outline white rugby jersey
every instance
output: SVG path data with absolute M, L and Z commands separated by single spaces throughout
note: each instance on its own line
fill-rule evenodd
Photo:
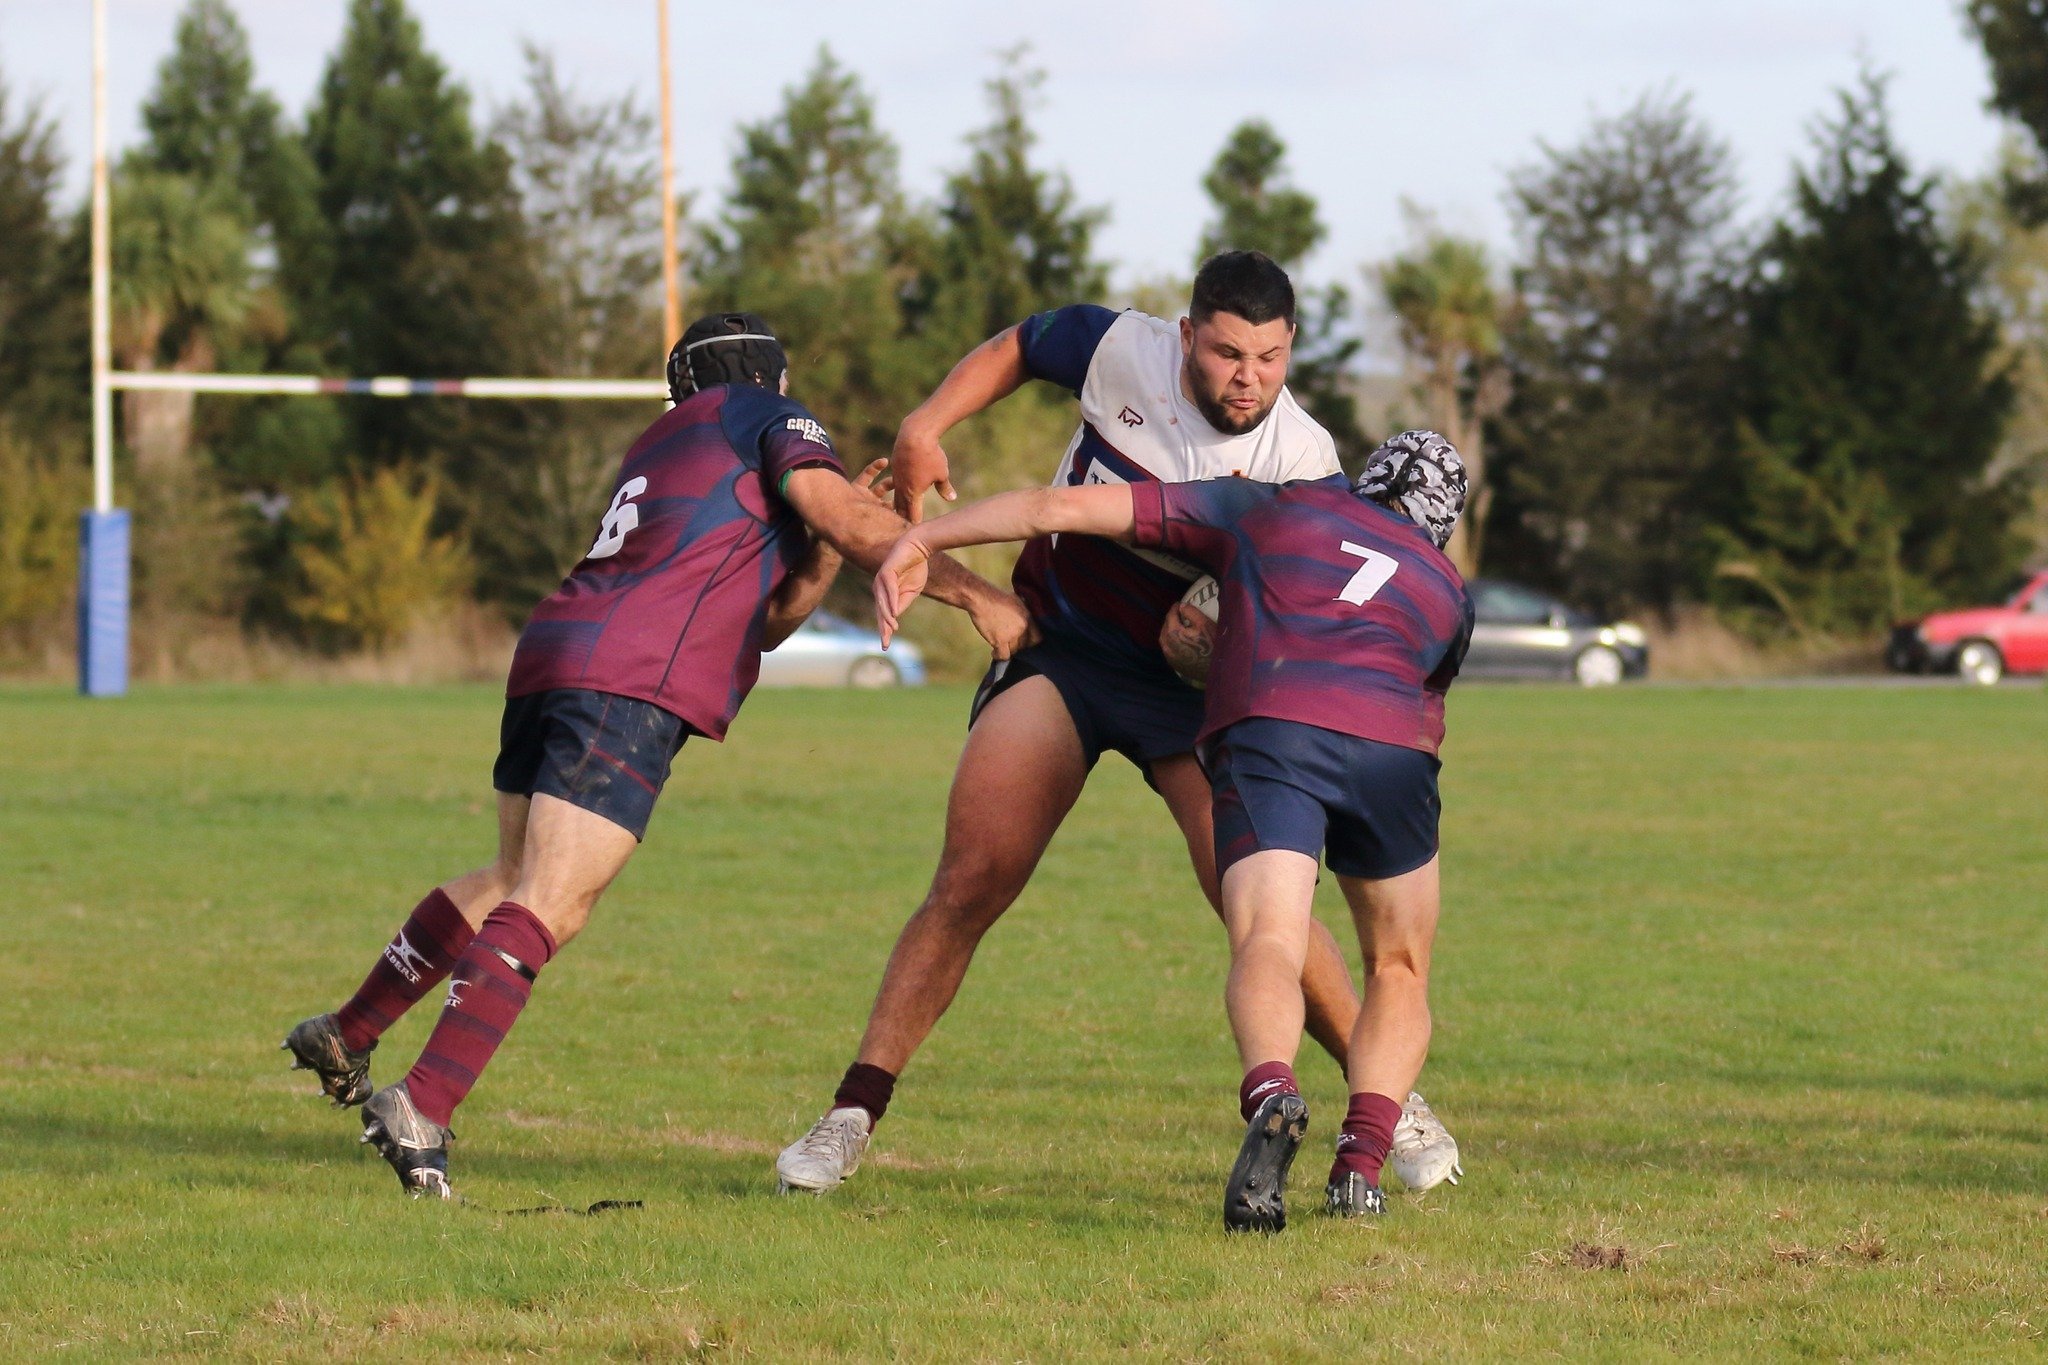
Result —
M 1076 305 L 1037 315 L 1023 323 L 1020 336 L 1028 372 L 1073 391 L 1082 404 L 1080 424 L 1052 481 L 1054 485 L 1197 481 L 1236 475 L 1268 483 L 1323 478 L 1340 471 L 1333 440 L 1285 390 L 1257 428 L 1234 436 L 1218 431 L 1182 393 L 1179 324 L 1133 311 L 1118 313 L 1092 305 Z M 1156 551 L 1140 551 L 1092 536 L 1058 536 L 1031 542 L 1018 562 L 1012 584 L 1044 631 L 1103 649 L 1129 662 L 1162 669 L 1156 637 L 1166 612 L 1201 570 Z

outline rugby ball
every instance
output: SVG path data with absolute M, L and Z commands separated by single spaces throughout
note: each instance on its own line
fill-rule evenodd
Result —
M 1195 609 L 1212 622 L 1219 621 L 1220 595 L 1220 585 L 1213 576 L 1204 575 L 1193 582 L 1180 599 L 1181 603 Z

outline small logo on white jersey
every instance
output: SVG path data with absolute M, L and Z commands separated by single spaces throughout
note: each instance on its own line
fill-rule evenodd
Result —
M 384 951 L 384 956 L 398 972 L 413 984 L 418 984 L 430 964 L 424 955 L 413 949 L 402 930 L 394 942 L 388 945 Z
M 1145 418 L 1128 405 L 1125 405 L 1119 414 L 1119 419 L 1126 427 L 1133 428 L 1143 425 Z
M 1255 1087 L 1251 1092 L 1249 1098 L 1255 1102 L 1268 1092 L 1284 1089 L 1286 1084 L 1284 1081 L 1276 1078 L 1268 1080 Z
M 792 417 L 785 422 L 786 428 L 815 443 L 830 448 L 831 444 L 828 435 L 820 423 L 812 419 Z

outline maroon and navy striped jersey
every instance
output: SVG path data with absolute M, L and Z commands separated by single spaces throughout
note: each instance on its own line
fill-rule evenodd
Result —
M 1444 735 L 1444 698 L 1470 644 L 1473 607 L 1458 571 L 1418 524 L 1354 493 L 1343 476 L 1279 485 L 1240 479 L 1133 486 L 1136 544 L 1165 550 L 1209 568 L 1221 585 L 1219 629 L 1210 668 L 1203 739 L 1253 715 L 1283 719 L 1436 754 Z
M 1267 417 L 1251 431 L 1231 435 L 1216 430 L 1181 392 L 1181 345 L 1177 323 L 1133 311 L 1118 312 L 1084 303 L 1037 314 L 1019 325 L 1020 344 L 1027 373 L 1066 389 L 1079 400 L 1081 422 L 1052 481 L 1057 487 L 1109 483 L 1183 482 L 1238 474 L 1275 483 L 1334 474 L 1339 469 L 1333 441 L 1284 389 Z M 1166 613 L 1200 572 L 1178 559 L 1089 536 L 1062 535 L 1030 541 L 1017 563 L 1012 585 L 1042 629 L 1086 647 L 1102 657 L 1171 679 L 1156 641 Z
M 539 604 L 518 641 L 506 693 L 514 697 L 557 688 L 580 688 L 639 698 L 674 714 L 706 737 L 720 739 L 758 677 L 768 599 L 808 550 L 807 528 L 781 495 L 782 480 L 795 469 L 818 465 L 843 472 L 824 429 L 799 403 L 756 385 L 726 385 L 698 391 L 657 421 L 636 442 L 626 456 L 596 540 L 557 592 Z

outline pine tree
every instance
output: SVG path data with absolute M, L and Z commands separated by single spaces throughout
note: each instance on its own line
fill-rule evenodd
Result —
M 1978 308 L 1985 266 L 1967 247 L 1944 237 L 1930 180 L 1914 175 L 1893 139 L 1882 82 L 1866 77 L 1860 88 L 1842 93 L 1838 113 L 1818 131 L 1816 163 L 1798 174 L 1791 216 L 1774 229 L 1757 262 L 1748 305 L 1741 507 L 1729 535 L 1728 571 L 1766 590 L 1795 623 L 1816 629 L 1872 629 L 1945 598 L 1983 595 L 2001 587 L 2022 552 L 2011 529 L 2019 501 L 2016 486 L 1986 478 L 2012 407 L 2012 385 L 1993 362 L 1999 343 L 1995 322 Z
M 851 467 L 889 452 L 898 419 L 921 398 L 919 366 L 904 343 L 904 302 L 916 270 L 908 248 L 917 231 L 898 184 L 896 146 L 876 124 L 872 99 L 856 77 L 823 48 L 809 74 L 786 92 L 779 113 L 741 129 L 731 192 L 718 225 L 706 227 L 698 296 L 706 309 L 742 309 L 763 315 L 783 339 L 791 359 L 791 391 L 826 422 Z
M 1224 250 L 1258 250 L 1287 267 L 1302 261 L 1328 234 L 1313 196 L 1286 183 L 1286 146 L 1266 121 L 1254 119 L 1244 122 L 1234 129 L 1203 179 L 1203 187 L 1218 211 L 1217 219 L 1204 230 L 1197 261 Z
M 507 155 L 502 148 L 476 135 L 466 93 L 428 50 L 403 0 L 351 0 L 341 46 L 329 63 L 307 125 L 306 140 L 318 177 L 318 212 L 325 229 L 325 269 L 292 278 L 298 311 L 327 338 L 331 362 L 346 373 L 443 377 L 504 372 L 523 303 L 535 293 Z M 468 463 L 504 456 L 505 424 L 517 425 L 515 414 L 474 415 L 460 399 L 352 400 L 351 422 L 359 455 L 376 465 L 433 458 Z
M 926 327 L 944 350 L 957 353 L 1031 314 L 1070 302 L 1099 302 L 1107 289 L 1107 270 L 1093 253 L 1093 238 L 1108 216 L 1107 209 L 1083 206 L 1066 175 L 1032 164 L 1032 150 L 1038 138 L 1029 123 L 1029 110 L 1043 84 L 1044 72 L 1030 66 L 1026 49 L 1019 47 L 1002 54 L 1000 70 L 985 86 L 992 113 L 990 124 L 968 136 L 969 164 L 948 177 L 939 212 L 934 264 L 920 290 L 933 317 Z
M 63 168 L 55 125 L 33 101 L 17 112 L 4 75 L 0 75 L 0 244 L 0 359 L 0 418 L 10 418 L 24 430 L 42 427 L 67 408 L 74 419 L 83 416 L 82 403 L 61 395 L 73 370 L 83 385 L 83 352 L 67 357 L 66 334 L 82 344 L 82 327 L 67 324 L 84 313 L 76 304 L 61 306 L 67 227 L 58 218 L 56 197 Z
M 1290 185 L 1285 144 L 1265 121 L 1249 120 L 1233 130 L 1202 181 L 1218 215 L 1203 231 L 1196 264 L 1219 250 L 1260 250 L 1293 274 L 1327 234 L 1314 197 Z M 1330 432 L 1347 466 L 1355 465 L 1370 446 L 1360 426 L 1349 367 L 1363 343 L 1344 329 L 1352 305 L 1348 291 L 1338 285 L 1313 289 L 1297 284 L 1297 332 L 1288 386 L 1310 414 Z
M 2031 137 L 2034 154 L 2026 163 L 2007 166 L 2004 179 L 2009 201 L 2022 219 L 2035 227 L 2048 222 L 2048 169 L 2043 166 L 2048 154 L 2048 0 L 1965 0 L 1963 11 L 1985 50 L 1994 84 L 1989 106 L 2021 125 Z
M 495 117 L 492 136 L 508 150 L 539 284 L 512 360 L 521 373 L 568 377 L 659 376 L 664 361 L 657 283 L 660 277 L 659 190 L 655 118 L 634 96 L 588 102 L 562 80 L 550 55 L 527 46 L 525 97 Z M 561 402 L 526 408 L 528 456 L 482 465 L 469 485 L 453 492 L 469 506 L 483 594 L 521 613 L 553 588 L 589 545 L 590 528 L 606 503 L 621 454 L 661 407 L 647 404 Z
M 1511 177 L 1511 200 L 1525 257 L 1516 272 L 1520 314 L 1505 338 L 1514 396 L 1499 423 L 1492 459 L 1497 499 L 1486 531 L 1490 567 L 1596 609 L 1663 608 L 1704 589 L 1701 545 L 1717 474 L 1723 472 L 1736 337 L 1725 286 L 1735 191 L 1729 150 L 1693 116 L 1688 99 L 1652 94 L 1617 116 L 1600 118 L 1576 146 L 1550 148 Z

